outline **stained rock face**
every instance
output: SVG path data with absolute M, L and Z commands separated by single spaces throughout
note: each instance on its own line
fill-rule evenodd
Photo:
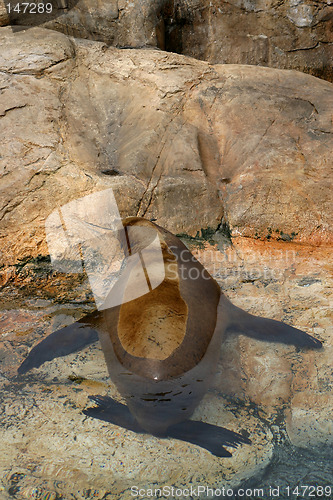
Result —
M 40 23 L 44 26 L 77 37 L 102 41 L 110 45 L 121 47 L 128 46 L 137 48 L 148 46 L 191 56 L 214 63 L 249 64 L 288 69 L 295 69 L 332 81 L 333 37 L 332 33 L 333 13 L 333 6 L 330 1 L 292 0 L 281 2 L 274 0 L 231 0 L 227 2 L 203 0 L 142 0 L 135 2 L 128 0 L 100 0 L 96 3 L 89 0 L 73 1 L 59 2 L 57 19 L 47 20 L 21 14 L 14 16 L 12 23 L 23 25 Z M 3 1 L 0 5 L 0 25 L 5 25 L 9 23 Z
M 157 223 L 176 233 L 195 234 L 203 228 L 217 228 L 223 219 L 230 227 L 231 235 L 300 241 L 313 244 L 333 241 L 329 223 L 332 219 L 330 183 L 333 150 L 332 127 L 333 88 L 331 84 L 300 73 L 247 66 L 213 65 L 178 55 L 146 50 L 117 50 L 96 42 L 80 41 L 52 31 L 35 28 L 13 34 L 9 26 L 0 31 L 2 50 L 0 56 L 1 80 L 0 113 L 2 154 L 0 211 L 2 246 L 1 263 L 13 263 L 16 258 L 47 253 L 44 230 L 45 219 L 56 207 L 94 191 L 112 187 L 122 216 L 138 215 L 157 219 Z
M 271 0 L 232 0 L 227 2 L 211 1 L 198 2 L 185 0 L 174 5 L 174 21 L 169 23 L 169 33 L 167 40 L 171 50 L 215 63 L 249 64 L 299 70 L 333 82 L 332 60 L 333 56 L 333 5 L 328 1 L 318 2 L 311 0 L 289 0 L 282 2 Z

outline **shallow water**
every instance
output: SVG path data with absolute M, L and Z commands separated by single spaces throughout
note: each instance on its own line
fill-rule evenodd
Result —
M 263 498 L 295 499 L 308 498 L 324 498 L 333 499 L 333 452 L 331 448 L 327 447 L 318 448 L 315 450 L 308 450 L 295 447 L 286 442 L 284 445 L 280 445 L 276 448 L 272 462 L 263 473 L 241 484 L 239 488 L 246 490 L 263 489 L 265 494 Z M 261 496 L 248 495 L 249 500 L 261 498 Z M 271 488 L 277 495 L 269 495 Z M 235 498 L 243 498 L 239 496 Z
M 137 484 L 144 489 L 166 485 L 185 489 L 189 486 L 205 485 L 218 490 L 225 487 L 225 495 L 196 494 L 174 498 L 229 498 L 231 491 L 234 498 L 271 499 L 333 498 L 328 486 L 332 486 L 333 455 L 329 445 L 332 441 L 332 432 L 328 422 L 332 403 L 332 384 L 329 333 L 332 324 L 330 304 L 332 282 L 329 270 L 329 251 L 292 246 L 259 244 L 220 245 L 221 252 L 215 246 L 191 241 L 193 251 L 220 283 L 228 297 L 237 305 L 255 314 L 282 320 L 304 329 L 326 342 L 324 354 L 317 358 L 280 346 L 274 346 L 235 337 L 227 341 L 214 385 L 194 417 L 238 431 L 242 429 L 250 432 L 253 446 L 245 445 L 237 449 L 232 459 L 218 459 L 206 451 L 176 440 L 166 440 L 135 434 L 117 427 L 87 419 L 81 412 L 87 407 L 89 394 L 107 394 L 119 401 L 119 395 L 109 379 L 100 348 L 95 345 L 73 355 L 51 362 L 21 378 L 15 372 L 29 350 L 42 336 L 62 327 L 92 310 L 94 305 L 87 281 L 77 276 L 58 275 L 52 271 L 48 261 L 28 262 L 17 268 L 0 292 L 1 431 L 0 448 L 0 499 L 25 498 L 42 500 L 93 499 L 133 499 L 130 485 Z M 258 370 L 251 360 L 259 353 L 263 371 Z M 276 376 L 269 378 L 272 369 L 276 370 Z M 152 498 L 147 492 L 141 498 Z M 294 408 L 293 413 L 287 413 L 290 406 Z M 261 392 L 266 383 L 269 390 Z

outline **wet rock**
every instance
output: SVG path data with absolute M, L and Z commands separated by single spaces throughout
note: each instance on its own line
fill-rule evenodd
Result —
M 273 451 L 272 435 L 264 421 L 254 416 L 250 408 L 239 403 L 226 400 L 214 391 L 208 393 L 193 418 L 251 435 L 252 445 L 245 445 L 233 450 L 233 457 L 223 460 L 198 447 L 179 441 L 132 433 L 119 427 L 84 416 L 81 411 L 91 405 L 87 396 L 95 394 L 107 394 L 119 401 L 117 390 L 109 382 L 101 348 L 97 344 L 75 354 L 48 362 L 28 375 L 26 379 L 12 377 L 3 387 L 0 406 L 1 428 L 0 450 L 4 457 L 0 469 L 0 483 L 4 492 L 9 492 L 14 482 L 23 496 L 35 489 L 44 494 L 70 496 L 78 499 L 90 497 L 87 491 L 94 491 L 92 498 L 129 498 L 132 486 L 157 488 L 173 484 L 180 488 L 186 488 L 190 483 L 195 489 L 200 484 L 208 484 L 211 488 L 235 487 L 242 481 L 251 477 L 269 464 Z M 195 494 L 192 498 L 203 498 Z
M 330 270 L 332 266 L 331 249 L 308 247 L 282 242 L 264 242 L 239 238 L 221 252 L 206 243 L 206 248 L 193 251 L 207 269 L 215 276 L 222 288 L 233 303 L 253 314 L 283 321 L 311 334 L 323 342 L 323 350 L 301 350 L 291 346 L 259 341 L 240 336 L 230 336 L 224 344 L 215 386 L 225 394 L 254 404 L 265 411 L 267 418 L 281 423 L 281 414 L 289 438 L 295 446 L 318 448 L 323 445 L 330 446 L 332 437 L 331 416 L 333 411 L 331 366 L 332 352 L 332 278 Z
M 48 333 L 69 323 L 77 313 L 76 304 L 59 304 L 50 299 L 40 280 L 27 282 L 25 292 L 30 288 L 30 298 L 25 298 L 21 305 L 22 319 L 40 323 L 34 331 L 21 332 L 23 321 L 15 320 L 15 312 L 5 312 L 9 334 L 5 336 L 0 353 L 2 370 L 0 407 L 1 429 L 0 450 L 3 460 L 0 471 L 0 484 L 5 495 L 16 486 L 23 496 L 37 490 L 46 495 L 71 496 L 78 498 L 129 498 L 132 485 L 153 488 L 173 484 L 181 488 L 203 484 L 216 488 L 226 487 L 235 488 L 242 482 L 259 475 L 271 463 L 275 442 L 281 447 L 286 432 L 293 444 L 311 449 L 330 444 L 331 435 L 331 324 L 329 302 L 331 295 L 331 277 L 329 273 L 332 257 L 329 248 L 308 247 L 293 243 L 238 239 L 221 247 L 191 240 L 192 251 L 215 277 L 233 303 L 252 313 L 285 321 L 310 333 L 324 342 L 324 349 L 316 351 L 298 350 L 291 346 L 261 342 L 233 335 L 224 343 L 215 383 L 195 412 L 193 418 L 248 434 L 254 444 L 239 447 L 230 459 L 218 459 L 200 448 L 175 440 L 167 440 L 132 433 L 107 423 L 87 418 L 81 412 L 90 405 L 88 395 L 106 394 L 120 401 L 120 396 L 109 380 L 101 349 L 97 343 L 77 353 L 50 361 L 20 378 L 16 377 L 16 369 L 31 347 Z M 1 292 L 0 301 L 11 294 L 9 284 L 6 292 Z M 36 300 L 35 282 L 43 294 Z M 77 286 L 73 293 L 81 293 L 82 285 Z M 22 272 L 22 286 L 28 275 Z M 86 304 L 79 315 L 84 316 Z
M 86 194 L 112 187 L 122 216 L 138 215 L 157 219 L 157 223 L 176 233 L 197 234 L 203 228 L 215 229 L 223 222 L 232 238 L 238 236 L 325 244 L 333 240 L 330 225 L 332 215 L 329 176 L 332 160 L 332 119 L 333 88 L 331 84 L 300 73 L 246 66 L 220 65 L 212 66 L 204 62 L 164 52 L 107 48 L 101 43 L 71 39 L 60 33 L 36 28 L 13 34 L 9 28 L 0 28 L 2 48 L 0 59 L 2 93 L 0 97 L 2 158 L 0 211 L 2 246 L 0 263 L 12 264 L 19 258 L 48 254 L 44 230 L 45 218 L 57 207 Z

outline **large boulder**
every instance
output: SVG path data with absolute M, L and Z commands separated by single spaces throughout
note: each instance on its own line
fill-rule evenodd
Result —
M 17 258 L 47 254 L 44 230 L 45 219 L 57 207 L 88 193 L 112 187 L 122 216 L 137 215 L 153 218 L 173 232 L 194 235 L 203 228 L 229 227 L 231 236 L 292 240 L 313 244 L 332 242 L 330 176 L 332 161 L 332 121 L 333 89 L 332 84 L 301 73 L 249 66 L 213 65 L 182 56 L 153 50 L 121 50 L 107 47 L 102 43 L 74 39 L 53 31 L 35 28 L 13 34 L 10 27 L 0 29 L 2 51 L 0 55 L 1 83 L 0 112 L 2 155 L 0 209 L 2 248 L 1 263 L 13 263 Z
M 0 4 L 0 25 L 12 24 L 25 25 L 39 24 L 77 37 L 102 41 L 110 45 L 121 47 L 128 46 L 138 48 L 145 46 L 155 47 L 172 52 L 180 53 L 215 63 L 249 64 L 288 69 L 296 69 L 332 81 L 333 77 L 332 65 L 333 53 L 333 6 L 331 1 L 299 0 L 290 0 L 283 2 L 272 0 L 231 0 L 227 2 L 216 0 L 142 0 L 135 2 L 128 0 L 100 0 L 96 3 L 89 0 L 63 0 L 55 4 L 51 18 L 12 12 L 10 21 L 4 6 L 7 1 L 2 0 Z
M 275 0 L 231 0 L 227 2 L 205 0 L 200 2 L 196 0 L 184 0 L 180 2 L 173 2 L 173 13 L 166 21 L 166 40 L 167 50 L 178 52 L 214 63 L 248 64 L 299 70 L 333 82 L 332 60 L 333 56 L 333 6 L 331 1 L 318 2 L 313 0 L 288 0 L 280 3 Z

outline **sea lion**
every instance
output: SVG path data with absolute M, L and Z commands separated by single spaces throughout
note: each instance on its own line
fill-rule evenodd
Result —
M 77 322 L 52 334 L 33 348 L 17 372 L 22 374 L 46 361 L 78 350 L 99 338 L 111 378 L 126 401 L 127 408 L 107 397 L 95 396 L 90 398 L 99 406 L 83 411 L 86 415 L 108 421 L 137 432 L 147 432 L 157 436 L 172 437 L 190 442 L 205 448 L 217 456 L 232 456 L 222 445 L 235 446 L 241 443 L 250 443 L 249 438 L 222 428 L 189 419 L 212 383 L 220 355 L 221 342 L 228 331 L 235 331 L 262 340 L 291 344 L 302 347 L 321 348 L 321 342 L 308 334 L 278 321 L 254 316 L 233 305 L 222 293 L 218 284 L 177 237 L 154 223 L 138 217 L 131 217 L 123 220 L 124 230 L 119 237 L 127 257 L 139 253 L 141 259 L 124 273 L 106 299 L 104 308 L 86 316 Z M 151 285 L 159 271 L 157 250 L 151 244 L 158 234 L 163 259 L 164 279 L 155 289 Z M 142 286 L 142 281 L 148 282 L 148 291 L 132 300 L 127 300 L 131 295 L 131 290 Z M 108 301 L 111 305 L 115 296 L 121 295 L 122 299 L 117 306 L 107 307 Z M 142 257 L 143 251 L 148 248 L 152 249 L 147 253 Z

